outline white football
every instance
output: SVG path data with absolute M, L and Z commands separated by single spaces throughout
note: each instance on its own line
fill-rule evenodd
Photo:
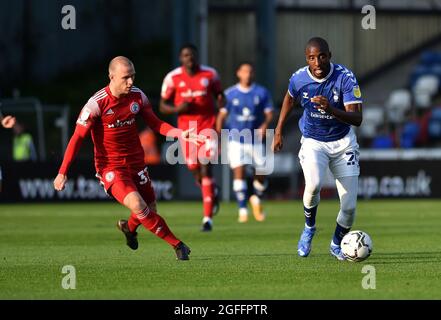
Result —
M 366 232 L 358 230 L 354 230 L 356 231 L 351 231 L 344 236 L 341 243 L 341 249 L 344 256 L 347 260 L 355 262 L 359 262 L 365 260 L 371 255 L 372 251 L 373 245 L 372 241 L 370 237 Z

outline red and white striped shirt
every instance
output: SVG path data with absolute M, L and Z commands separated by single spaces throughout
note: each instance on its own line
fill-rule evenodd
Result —
M 214 127 L 216 113 L 214 96 L 222 92 L 220 80 L 217 71 L 213 68 L 201 64 L 194 75 L 190 75 L 186 72 L 185 68 L 181 66 L 168 73 L 164 80 L 162 85 L 161 96 L 164 100 L 172 100 L 174 105 L 177 106 L 187 101 L 190 105 L 188 113 L 178 115 L 178 127 L 184 130 L 189 129 L 189 121 L 197 121 L 198 132 L 203 129 Z
M 136 117 L 139 113 L 146 123 L 155 131 L 167 136 L 178 137 L 181 131 L 157 118 L 146 95 L 138 88 L 132 87 L 130 93 L 119 98 L 113 97 L 108 85 L 91 97 L 82 109 L 78 118 L 75 131 L 67 148 L 59 173 L 66 174 L 84 138 L 91 132 L 94 148 L 95 167 L 98 173 L 106 169 L 116 169 L 120 167 L 129 168 L 138 168 L 144 166 L 144 152 L 140 143 L 136 123 Z

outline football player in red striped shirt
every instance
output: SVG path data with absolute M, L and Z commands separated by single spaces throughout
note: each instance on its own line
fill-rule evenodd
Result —
M 166 114 L 178 114 L 178 128 L 185 130 L 193 127 L 198 134 L 206 135 L 207 139 L 204 144 L 196 148 L 183 140 L 181 145 L 187 166 L 192 173 L 197 183 L 201 187 L 203 203 L 203 216 L 202 231 L 212 231 L 212 216 L 219 210 L 218 195 L 218 189 L 213 178 L 210 161 L 217 157 L 217 136 L 215 136 L 215 122 L 217 111 L 223 104 L 224 98 L 219 77 L 217 71 L 210 67 L 199 64 L 197 48 L 191 44 L 186 44 L 181 47 L 179 58 L 182 65 L 168 73 L 163 82 L 161 93 L 160 111 Z M 214 102 L 217 101 L 217 109 Z
M 54 181 L 54 188 L 59 191 L 63 190 L 67 181 L 67 172 L 84 139 L 90 132 L 94 146 L 94 156 L 97 175 L 103 185 L 106 192 L 131 211 L 130 219 L 126 220 L 118 220 L 117 227 L 126 235 L 127 245 L 135 251 L 138 247 L 136 228 L 141 224 L 147 229 L 170 244 L 175 250 L 178 260 L 189 260 L 190 249 L 171 232 L 163 218 L 157 214 L 155 195 L 144 159 L 144 153 L 138 135 L 135 118 L 139 114 L 153 130 L 167 136 L 178 138 L 196 144 L 202 143 L 204 138 L 193 133 L 189 130 L 184 131 L 173 127 L 157 118 L 147 97 L 142 91 L 134 86 L 135 70 L 133 63 L 126 57 L 118 56 L 109 63 L 109 72 L 110 84 L 91 97 L 83 108 L 76 123 L 75 131 L 68 145 L 58 174 Z

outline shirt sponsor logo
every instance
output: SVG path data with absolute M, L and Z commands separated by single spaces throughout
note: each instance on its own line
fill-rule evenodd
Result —
M 108 124 L 108 128 L 117 128 L 125 126 L 134 124 L 135 123 L 135 119 L 133 117 L 132 119 L 124 121 L 118 120 L 114 123 L 112 124 Z
M 324 114 L 321 113 L 311 112 L 310 115 L 312 118 L 326 119 L 330 120 L 335 118 L 334 117 L 330 115 L 324 113 Z
M 207 92 L 202 90 L 193 91 L 193 93 L 189 88 L 186 92 L 182 92 L 181 95 L 183 98 L 198 97 L 207 95 Z
M 237 121 L 239 122 L 254 121 L 256 117 L 253 115 L 252 115 L 251 111 L 248 107 L 244 107 L 242 110 L 242 115 L 238 115 L 236 118 Z

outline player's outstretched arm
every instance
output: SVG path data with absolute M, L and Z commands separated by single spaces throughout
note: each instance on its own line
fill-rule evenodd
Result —
M 189 108 L 190 104 L 187 102 L 185 102 L 178 106 L 173 105 L 170 101 L 161 98 L 160 104 L 160 108 L 159 108 L 161 113 L 169 115 L 172 114 L 179 114 L 187 112 Z
M 65 152 L 64 156 L 63 161 L 60 167 L 59 172 L 54 181 L 54 188 L 58 191 L 63 190 L 67 181 L 67 177 L 66 175 L 70 166 L 79 150 L 81 146 L 84 139 L 87 135 L 90 130 L 90 126 L 85 127 L 77 124 L 75 131 L 70 140 Z
M 54 186 L 55 190 L 60 191 L 62 191 L 64 188 L 67 181 L 67 176 L 59 173 L 56 177 L 54 181 Z
M 218 110 L 220 110 L 225 107 L 226 103 L 226 99 L 224 93 L 221 91 L 216 94 L 216 102 Z
M 177 138 L 180 138 L 184 140 L 198 145 L 206 141 L 206 136 L 199 135 L 194 133 L 194 128 L 183 131 L 180 129 L 174 127 L 158 118 L 152 110 L 151 106 L 146 106 L 148 107 L 142 109 L 142 113 L 141 114 L 146 124 L 155 131 L 165 136 Z
M 294 106 L 294 98 L 287 92 L 284 99 L 281 110 L 277 126 L 275 130 L 274 138 L 272 146 L 272 151 L 277 152 L 281 150 L 283 146 L 283 136 L 282 134 L 284 125 L 287 118 Z
M 268 111 L 264 113 L 265 118 L 264 121 L 260 127 L 258 128 L 260 137 L 264 138 L 266 135 L 266 131 L 268 128 L 270 124 L 273 119 L 274 115 L 273 111 Z
M 206 139 L 207 139 L 206 136 L 200 135 L 193 132 L 195 129 L 196 128 L 191 128 L 184 131 L 182 131 L 181 136 L 182 139 L 191 143 L 198 145 L 198 146 L 204 143 L 205 143 Z
M 215 128 L 218 135 L 220 135 L 226 118 L 227 118 L 228 114 L 228 113 L 225 108 L 221 109 L 220 110 L 216 118 L 216 126 Z

